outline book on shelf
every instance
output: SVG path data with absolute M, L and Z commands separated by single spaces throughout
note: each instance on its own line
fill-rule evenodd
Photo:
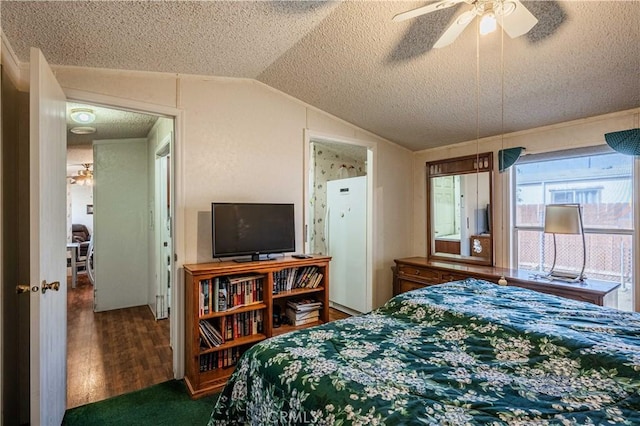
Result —
M 316 318 L 310 318 L 302 320 L 297 320 L 290 325 L 297 326 L 304 325 L 317 322 L 319 321 L 319 317 L 314 317 Z
M 201 346 L 205 348 L 211 348 L 216 347 L 222 344 L 225 340 L 220 332 L 216 328 L 213 324 L 205 320 L 201 320 L 199 324 L 199 329 L 201 340 Z
M 222 312 L 263 302 L 263 297 L 264 275 L 253 274 L 249 275 L 226 277 L 217 277 L 200 281 L 200 316 L 215 312 Z
M 288 319 L 290 324 L 295 325 L 301 325 L 309 322 L 318 321 L 320 312 L 319 308 L 315 310 L 300 312 L 295 311 L 290 308 L 286 308 L 286 315 Z
M 213 277 L 213 284 L 211 292 L 213 293 L 212 310 L 213 312 L 217 312 L 219 309 L 219 299 L 220 293 L 219 295 L 220 288 L 219 284 L 220 280 L 219 277 L 215 277 L 214 279 Z
M 287 307 L 297 312 L 309 311 L 318 310 L 322 307 L 322 302 L 318 301 L 315 299 L 299 299 L 297 300 L 291 300 L 287 301 Z
M 226 286 L 222 283 L 218 282 L 218 288 L 217 293 L 218 297 L 217 304 L 214 310 L 217 312 L 226 311 L 227 309 L 227 291 Z
M 203 314 L 208 314 L 210 305 L 209 303 L 210 285 L 210 280 L 206 280 L 203 284 L 202 293 L 203 291 Z
M 229 315 L 213 320 L 200 320 L 199 324 L 200 346 L 205 349 L 209 349 L 217 347 L 226 342 L 232 341 L 239 338 L 264 333 L 263 316 L 263 310 L 255 310 Z
M 231 341 L 240 337 L 264 333 L 263 316 L 263 310 L 254 310 L 226 316 L 221 320 L 222 324 L 221 328 L 223 332 L 225 341 Z
M 287 268 L 274 272 L 274 278 L 273 293 L 275 294 L 288 291 L 299 288 L 314 288 L 318 286 L 322 279 L 322 274 L 317 266 L 311 265 L 311 266 Z
M 199 367 L 200 372 L 204 372 L 232 366 L 236 364 L 241 354 L 241 347 L 235 347 L 219 351 L 199 355 Z

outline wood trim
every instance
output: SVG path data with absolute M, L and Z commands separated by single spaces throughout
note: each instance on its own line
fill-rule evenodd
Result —
M 431 200 L 432 196 L 431 191 L 430 178 L 436 177 L 483 172 L 489 172 L 489 197 L 491 209 L 495 207 L 493 192 L 493 159 L 494 155 L 491 151 L 477 154 L 429 162 L 426 162 L 426 227 L 427 259 L 440 260 L 477 265 L 485 265 L 489 266 L 494 264 L 494 245 L 493 240 L 495 233 L 495 228 L 494 223 L 490 223 L 491 234 L 488 235 L 490 248 L 488 257 L 468 256 L 464 256 L 447 252 L 440 252 L 434 248 L 435 243 L 432 239 L 432 216 L 433 212 Z M 492 211 L 490 217 L 492 222 L 494 222 L 495 213 Z M 481 163 L 481 168 L 477 167 L 478 163 Z

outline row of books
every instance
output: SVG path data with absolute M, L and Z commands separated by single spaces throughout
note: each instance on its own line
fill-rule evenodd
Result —
M 210 322 L 206 321 L 200 321 L 199 326 L 199 331 L 201 340 L 201 347 L 206 348 L 211 348 L 216 347 L 224 343 L 224 338 L 216 328 Z
M 236 364 L 241 354 L 241 347 L 235 347 L 224 350 L 200 355 L 200 372 L 204 372 L 208 371 L 232 366 Z
M 322 307 L 322 302 L 312 299 L 300 299 L 296 300 L 288 300 L 285 313 L 290 324 L 296 326 L 302 325 L 318 321 L 319 319 L 320 310 Z
M 200 327 L 201 347 L 206 349 L 216 347 L 226 342 L 232 341 L 240 337 L 264 333 L 263 318 L 263 310 L 255 310 L 221 317 L 214 320 L 200 320 Z
M 247 275 L 228 277 L 217 277 L 200 281 L 199 302 L 199 312 L 200 316 L 215 312 L 221 312 L 256 303 L 262 302 L 263 298 L 263 282 L 264 275 L 257 275 Z
M 287 268 L 274 273 L 274 283 L 273 294 L 291 290 L 297 288 L 316 288 L 322 280 L 323 275 L 317 266 L 309 266 L 305 267 Z

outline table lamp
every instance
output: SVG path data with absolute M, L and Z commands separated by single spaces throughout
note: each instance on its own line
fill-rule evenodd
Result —
M 552 204 L 545 207 L 545 217 L 544 232 L 553 234 L 553 243 L 554 253 L 553 264 L 550 271 L 547 275 L 548 279 L 570 282 L 584 281 L 584 272 L 586 261 L 586 244 L 583 229 L 583 225 L 580 204 Z M 579 274 L 555 270 L 557 257 L 556 242 L 556 234 L 578 234 L 582 236 L 583 253 L 582 266 L 581 270 Z

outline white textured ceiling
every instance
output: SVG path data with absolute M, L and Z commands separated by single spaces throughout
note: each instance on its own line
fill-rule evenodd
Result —
M 1 1 L 2 29 L 22 62 L 28 60 L 28 47 L 39 46 L 52 64 L 254 78 L 381 136 L 415 150 L 507 132 L 521 130 L 640 106 L 640 1 L 522 1 L 540 21 L 529 33 L 514 40 L 505 35 L 502 56 L 500 31 L 480 39 L 479 62 L 476 58 L 476 36 L 472 23 L 452 45 L 439 49 L 430 49 L 453 17 L 470 7 L 465 4 L 400 23 L 390 21 L 395 14 L 430 2 L 354 1 L 332 2 L 300 1 L 212 1 L 112 2 L 102 1 Z
M 93 164 L 93 152 L 92 143 L 95 140 L 141 138 L 146 138 L 159 117 L 152 115 L 93 105 L 71 102 L 67 102 L 66 108 L 67 112 L 67 176 L 73 176 L 80 170 L 84 169 L 84 164 Z M 95 115 L 95 121 L 85 124 L 74 122 L 71 117 L 71 111 L 79 108 L 92 110 Z M 89 134 L 74 134 L 70 130 L 76 127 L 93 127 L 96 132 Z
M 72 146 L 86 144 L 90 144 L 94 140 L 133 138 L 146 138 L 149 132 L 157 120 L 157 116 L 92 105 L 68 102 L 67 105 L 67 145 Z M 70 112 L 76 108 L 91 109 L 97 118 L 92 123 L 84 124 L 74 122 L 71 118 Z M 69 131 L 76 127 L 93 127 L 96 131 L 90 134 L 75 134 Z

